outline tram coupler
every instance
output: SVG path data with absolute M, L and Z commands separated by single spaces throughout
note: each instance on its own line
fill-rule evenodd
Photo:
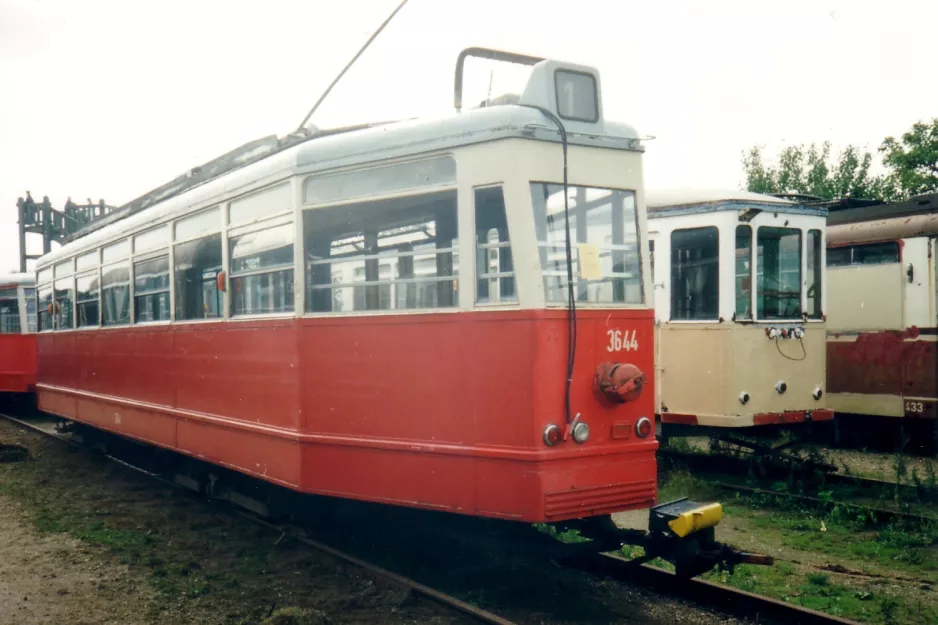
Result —
M 715 527 L 723 517 L 722 506 L 718 503 L 704 504 L 692 501 L 686 497 L 653 507 L 649 512 L 649 528 L 647 533 L 645 549 L 648 559 L 659 557 L 674 564 L 677 576 L 685 578 L 694 577 L 715 568 L 732 571 L 736 564 L 745 563 L 765 565 L 773 565 L 773 559 L 769 556 L 738 551 L 731 547 L 718 542 L 715 538 Z

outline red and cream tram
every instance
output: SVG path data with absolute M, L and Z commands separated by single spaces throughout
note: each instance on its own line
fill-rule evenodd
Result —
M 34 277 L 30 274 L 0 274 L 0 393 L 26 394 L 34 391 L 37 374 L 36 349 L 36 320 Z
M 828 221 L 827 275 L 830 288 L 827 342 L 829 399 L 838 414 L 838 434 L 847 438 L 858 438 L 865 433 L 881 433 L 885 424 L 897 425 L 890 434 L 910 435 L 910 447 L 938 447 L 938 375 L 936 341 L 938 322 L 935 240 L 938 235 L 938 194 L 927 194 L 899 203 L 831 210 Z M 895 442 L 895 437 L 878 437 Z
M 643 204 L 641 142 L 632 127 L 604 119 L 599 74 L 592 68 L 549 60 L 536 63 L 518 103 L 486 106 L 439 118 L 328 132 L 288 145 L 79 238 L 39 260 L 39 406 L 47 412 L 242 472 L 299 491 L 530 522 L 552 522 L 651 507 L 656 501 L 654 414 L 654 323 Z M 713 526 L 720 515 L 711 505 L 699 527 Z M 573 298 L 568 298 L 568 270 L 573 272 Z

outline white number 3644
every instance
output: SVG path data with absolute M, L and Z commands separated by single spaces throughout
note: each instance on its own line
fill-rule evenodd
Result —
M 609 343 L 607 347 L 607 352 L 630 351 L 634 349 L 638 349 L 639 345 L 636 338 L 636 330 L 608 330 L 607 334 L 609 338 Z

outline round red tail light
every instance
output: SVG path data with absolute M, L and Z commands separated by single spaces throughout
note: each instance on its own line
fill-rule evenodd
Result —
M 637 422 L 635 427 L 637 436 L 641 438 L 647 438 L 651 434 L 653 430 L 653 426 L 650 420 L 646 417 L 641 417 Z
M 544 431 L 543 438 L 546 445 L 551 446 L 555 446 L 561 442 L 563 437 L 563 433 L 557 425 L 550 424 Z

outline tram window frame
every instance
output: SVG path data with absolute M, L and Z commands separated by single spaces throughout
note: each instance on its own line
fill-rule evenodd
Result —
M 670 237 L 671 246 L 670 263 L 670 320 L 674 322 L 714 322 L 720 319 L 720 229 L 716 226 L 703 226 L 672 230 Z M 684 312 L 680 312 L 679 300 L 686 289 L 676 288 L 684 278 L 683 273 L 689 268 L 687 263 L 679 263 L 681 252 L 694 250 L 707 253 L 706 257 L 694 259 L 705 273 L 703 278 L 706 282 L 703 287 L 693 287 L 689 290 L 698 291 L 685 296 L 694 298 L 694 302 L 684 307 Z M 680 240 L 686 237 L 686 242 Z
M 226 210 L 228 227 L 232 228 L 266 223 L 268 219 L 273 219 L 292 213 L 294 208 L 294 199 L 293 186 L 289 180 L 232 200 L 228 205 Z
M 756 232 L 756 242 L 755 251 L 757 259 L 758 272 L 756 278 L 756 311 L 757 319 L 761 321 L 772 321 L 799 320 L 803 318 L 803 302 L 802 297 L 805 291 L 803 283 L 802 266 L 804 255 L 804 232 L 799 228 L 772 226 L 760 226 Z M 766 241 L 779 241 L 778 246 L 782 246 L 781 240 L 782 236 L 788 236 L 797 235 L 797 274 L 794 282 L 797 286 L 797 297 L 793 297 L 794 291 L 781 291 L 783 273 L 792 273 L 792 268 L 784 269 L 781 264 L 781 250 L 779 250 L 779 261 L 776 280 L 778 293 L 775 304 L 778 312 L 772 312 L 772 308 L 765 304 L 770 301 L 764 293 L 764 286 L 768 279 L 765 269 L 768 265 L 767 259 L 767 250 L 763 251 L 763 234 L 767 235 Z M 797 304 L 797 308 L 790 312 L 787 308 L 783 314 L 781 307 L 782 293 L 787 293 L 786 299 Z
M 130 260 L 124 260 L 102 266 L 100 282 L 100 314 L 102 327 L 126 326 L 131 324 L 131 304 L 132 268 Z M 116 275 L 112 272 L 126 272 L 126 276 Z M 118 307 L 114 305 L 119 299 L 122 306 Z
M 296 244 L 296 230 L 293 220 L 274 217 L 265 221 L 251 223 L 249 228 L 228 229 L 228 258 L 230 291 L 228 299 L 229 313 L 230 317 L 285 316 L 294 316 L 296 306 L 294 256 Z M 257 258 L 258 265 L 250 267 L 238 265 L 240 260 L 252 258 L 271 250 L 263 250 L 253 255 L 237 255 L 237 246 L 240 241 L 252 236 L 262 236 L 266 233 L 288 235 L 289 243 L 273 249 L 283 250 L 289 247 L 289 253 L 284 255 L 283 261 L 264 265 L 264 259 Z M 265 289 L 271 305 L 268 310 L 254 311 L 253 301 L 257 301 L 259 310 L 265 297 Z M 275 300 L 279 300 L 279 305 L 275 305 Z
M 554 73 L 554 80 L 555 100 L 558 116 L 565 120 L 592 123 L 599 122 L 599 102 L 598 87 L 596 77 L 589 72 L 577 71 L 569 69 L 557 69 Z M 582 96 L 570 107 L 566 106 L 561 97 L 561 91 L 562 79 L 566 79 L 574 96 Z M 584 78 L 589 81 L 588 87 L 584 89 L 584 84 L 580 84 L 580 89 L 576 89 L 575 81 L 583 82 Z M 588 116 L 574 114 L 580 109 L 590 110 L 592 114 Z M 586 100 L 582 99 L 583 94 L 590 97 Z
M 66 277 L 58 278 L 53 282 L 54 312 L 55 319 L 53 328 L 57 331 L 71 330 L 75 328 L 75 283 L 73 274 Z M 60 293 L 66 294 L 60 297 Z
M 173 227 L 174 238 L 171 267 L 172 285 L 173 319 L 178 322 L 207 322 L 225 320 L 226 293 L 218 288 L 218 277 L 225 272 L 225 259 L 222 217 L 223 213 L 220 206 L 215 206 L 175 220 Z M 191 254 L 191 260 L 186 257 Z
M 23 287 L 25 307 L 27 323 L 27 333 L 36 333 L 38 330 L 38 316 L 37 309 L 36 288 L 31 286 Z
M 591 305 L 633 307 L 645 304 L 644 281 L 641 250 L 642 242 L 636 193 L 632 190 L 581 185 L 569 185 L 568 190 L 574 197 L 569 209 L 572 260 L 574 264 L 574 286 L 579 304 Z M 563 206 L 563 185 L 549 182 L 531 181 L 530 188 L 535 225 L 535 234 L 546 303 L 550 305 L 566 305 L 568 300 L 565 217 Z M 584 245 L 593 248 L 598 252 L 601 272 L 600 277 L 595 279 L 581 277 L 579 251 Z M 602 231 L 602 241 L 591 239 L 593 234 Z M 604 194 L 589 200 L 589 191 Z M 560 197 L 555 206 L 547 206 L 554 197 Z M 615 214 L 621 210 L 621 218 Z
M 807 278 L 810 282 L 805 291 L 805 311 L 808 319 L 819 320 L 823 318 L 822 305 L 822 300 L 825 265 L 822 260 L 824 250 L 822 233 L 820 229 L 809 229 L 807 233 L 807 240 L 805 248 L 805 269 Z
M 133 324 L 147 324 L 171 322 L 172 314 L 171 287 L 172 283 L 172 275 L 168 251 L 161 250 L 157 252 L 134 257 L 132 265 L 133 319 Z M 145 274 L 141 279 L 141 271 L 150 270 L 152 265 L 156 265 L 163 263 L 162 267 L 163 271 L 152 274 Z M 148 277 L 155 274 L 156 278 Z M 144 313 L 149 317 L 144 319 Z M 159 282 L 161 276 L 163 281 Z
M 46 332 L 55 330 L 54 317 L 52 313 L 54 298 L 54 293 L 52 281 L 38 286 L 36 290 L 37 306 L 37 326 L 39 332 Z
M 832 268 L 854 266 L 868 266 L 897 264 L 901 263 L 901 253 L 899 241 L 880 241 L 878 242 L 835 246 L 827 249 L 825 267 Z
M 76 320 L 76 328 L 101 327 L 101 309 L 100 296 L 101 280 L 99 270 L 95 270 L 78 273 L 75 280 Z M 81 282 L 90 278 L 92 283 L 83 296 Z M 94 321 L 89 320 L 89 311 L 93 311 Z
M 517 288 L 504 192 L 503 185 L 491 185 L 473 189 L 475 235 L 474 240 L 476 283 L 475 301 L 477 305 L 518 304 Z
M 22 328 L 21 315 L 19 301 L 19 288 L 16 286 L 9 288 L 0 288 L 0 334 L 22 334 Z M 12 304 L 12 311 L 10 307 Z
M 458 195 L 455 188 L 380 198 L 368 198 L 340 204 L 303 208 L 303 251 L 306 274 L 306 314 L 351 314 L 367 312 L 407 312 L 417 310 L 445 310 L 459 308 L 459 246 Z M 417 265 L 422 264 L 429 268 L 432 260 L 436 268 L 426 276 L 416 274 Z M 341 275 L 336 280 L 336 265 L 352 265 L 351 271 L 342 271 L 349 279 Z M 423 240 L 407 240 L 408 236 L 424 235 Z
M 735 231 L 734 265 L 735 269 L 734 280 L 735 303 L 734 310 L 734 319 L 740 321 L 753 321 L 753 265 L 752 261 L 753 243 L 752 226 L 745 224 L 738 224 Z M 740 261 L 744 263 L 743 272 L 740 271 Z M 741 313 L 740 303 L 746 303 Z M 740 241 L 745 241 L 746 245 L 741 248 Z M 742 250 L 745 254 L 745 258 L 741 258 L 740 254 Z M 744 288 L 747 280 L 748 280 L 748 288 Z

